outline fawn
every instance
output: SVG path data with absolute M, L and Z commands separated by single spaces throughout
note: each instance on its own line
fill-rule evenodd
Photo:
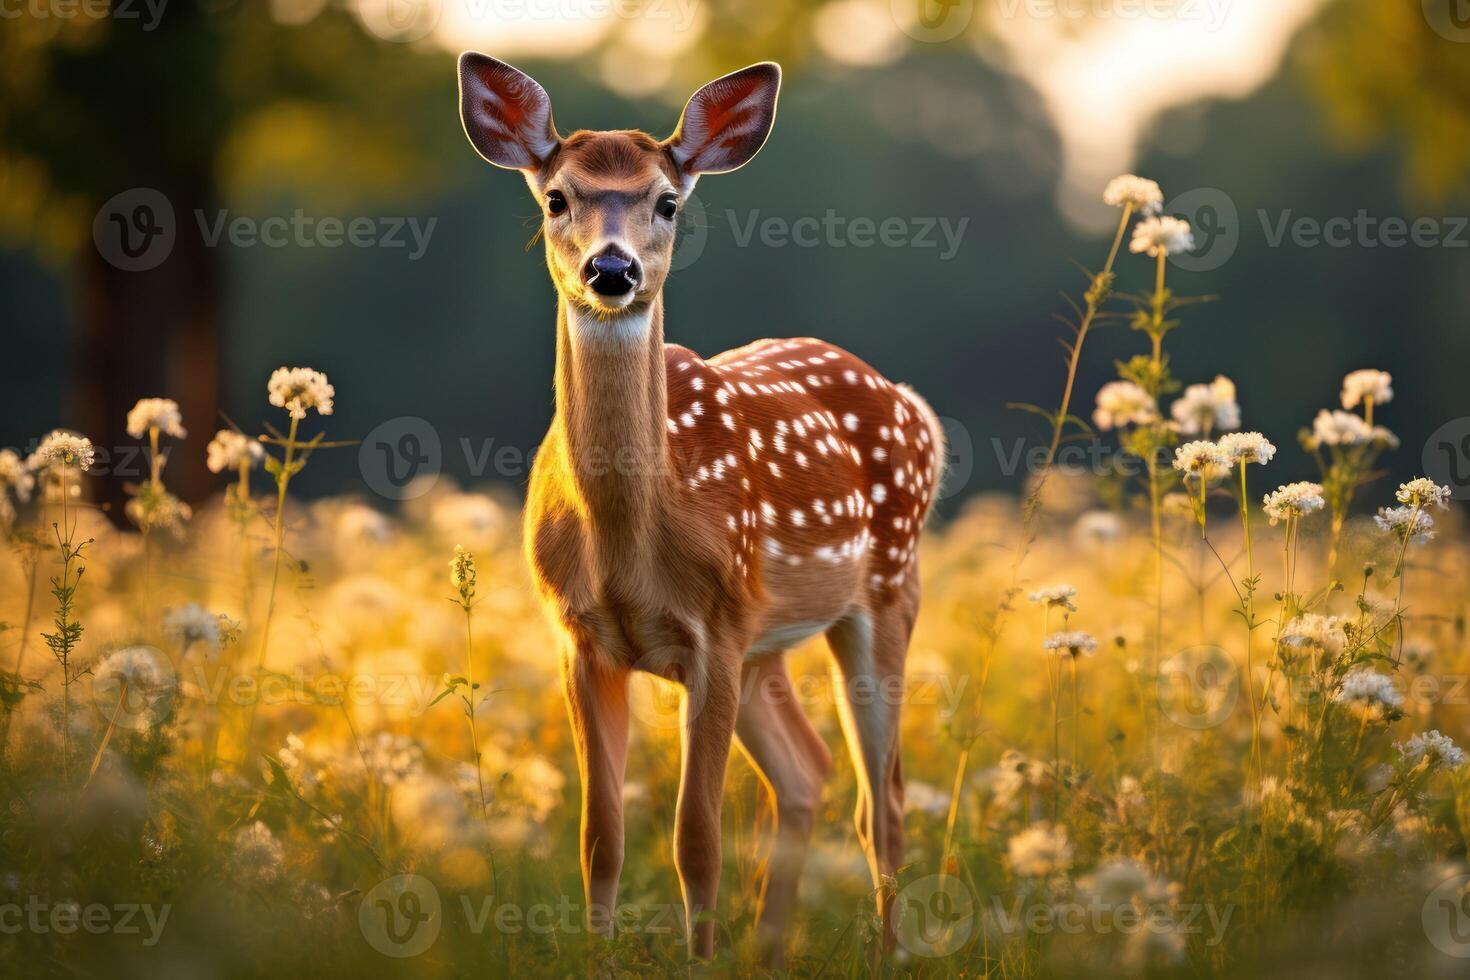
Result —
M 528 75 L 494 58 L 468 51 L 459 58 L 460 114 L 471 145 L 491 164 L 522 171 L 542 211 L 547 263 L 558 294 L 554 421 L 534 462 L 525 515 L 525 547 L 540 595 L 561 636 L 561 669 L 582 783 L 581 860 L 589 929 L 610 937 L 623 856 L 623 784 L 629 734 L 629 672 L 647 671 L 683 685 L 681 772 L 673 841 L 691 956 L 710 957 L 722 856 L 720 814 L 729 749 L 736 740 L 775 798 L 777 837 L 763 888 L 757 934 L 765 959 L 776 964 L 831 757 L 797 700 L 783 652 L 822 632 L 832 650 L 840 716 L 860 784 L 855 821 L 884 918 L 891 930 L 892 877 L 904 854 L 898 696 L 874 696 L 901 688 L 908 644 L 919 603 L 916 545 L 942 475 L 943 434 L 934 412 L 913 390 L 889 382 L 855 356 L 816 339 L 763 340 L 707 360 L 664 339 L 663 288 L 669 272 L 678 213 L 701 174 L 733 171 L 752 159 L 767 140 L 776 112 L 781 69 L 759 63 L 708 83 L 691 97 L 672 136 L 660 142 L 640 131 L 580 131 L 558 135 L 546 91 Z

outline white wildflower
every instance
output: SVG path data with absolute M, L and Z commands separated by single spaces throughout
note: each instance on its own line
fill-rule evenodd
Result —
M 1029 600 L 1034 603 L 1041 604 L 1051 607 L 1061 607 L 1071 611 L 1076 611 L 1076 607 L 1072 600 L 1077 594 L 1077 589 L 1069 585 L 1060 584 L 1032 591 L 1029 596 Z
M 460 492 L 451 492 L 443 495 L 434 501 L 429 517 L 430 522 L 437 531 L 446 537 L 482 543 L 488 538 L 505 527 L 507 518 L 504 508 L 491 498 L 483 494 Z
M 1319 648 L 1334 657 L 1341 653 L 1347 643 L 1342 617 L 1306 613 L 1298 616 L 1285 625 L 1281 633 L 1281 643 L 1286 646 L 1303 647 L 1310 646 Z
M 367 744 L 365 754 L 370 771 L 385 786 L 394 786 L 421 771 L 423 760 L 423 750 L 409 737 L 384 731 L 377 734 L 376 738 Z
M 1158 408 L 1154 398 L 1138 384 L 1126 381 L 1113 381 L 1102 386 L 1097 395 L 1093 420 L 1099 429 L 1108 430 L 1132 424 L 1146 424 L 1159 420 Z
M 1412 544 L 1425 544 L 1434 538 L 1433 518 L 1421 509 L 1399 506 L 1399 507 L 1381 507 L 1374 519 L 1380 530 L 1393 533 L 1402 540 L 1406 539 Z
M 1344 409 L 1351 409 L 1366 401 L 1370 401 L 1375 405 L 1380 405 L 1392 400 L 1394 393 L 1391 386 L 1392 378 L 1389 373 L 1372 369 L 1364 369 L 1351 372 L 1343 380 L 1341 395 L 1341 403 Z
M 1009 772 L 1015 772 L 1020 776 L 1024 784 L 1033 787 L 1040 787 L 1044 782 L 1047 775 L 1047 768 L 1045 764 L 1029 757 L 1015 749 L 1008 749 L 1003 752 L 998 764 L 1000 768 Z
M 232 839 L 233 849 L 231 860 L 235 875 L 243 881 L 261 886 L 274 884 L 283 876 L 284 848 L 266 824 L 258 820 L 236 831 Z
M 182 423 L 182 416 L 177 402 L 167 398 L 145 398 L 139 400 L 127 415 L 126 428 L 129 435 L 134 438 L 142 438 L 148 435 L 150 430 L 157 429 L 161 434 L 175 438 L 183 438 L 187 435 Z
M 284 745 L 277 751 L 277 758 L 292 784 L 300 793 L 307 794 L 313 792 L 322 784 L 324 773 L 302 739 L 294 733 L 288 733 Z
M 1147 217 L 1135 226 L 1129 249 L 1134 253 L 1145 253 L 1151 257 L 1193 251 L 1196 245 L 1189 223 L 1182 219 L 1165 215 Z
M 1114 541 L 1122 537 L 1124 529 L 1122 520 L 1115 513 L 1105 510 L 1092 510 L 1079 515 L 1072 528 L 1073 537 L 1080 543 L 1092 543 L 1096 544 Z
M 1347 411 L 1322 409 L 1314 419 L 1310 449 L 1319 446 L 1350 446 L 1367 444 L 1378 440 L 1378 429 L 1370 426 L 1359 416 Z M 1387 434 L 1386 428 L 1382 433 Z
M 31 458 L 33 470 L 42 466 L 59 467 L 76 467 L 82 471 L 86 471 L 94 464 L 96 456 L 94 446 L 88 438 L 62 430 L 55 430 L 43 439 L 35 453 Z
M 1395 687 L 1391 677 L 1366 668 L 1360 668 L 1348 672 L 1342 679 L 1338 690 L 1333 696 L 1334 701 L 1350 705 L 1360 711 L 1376 716 L 1386 710 L 1398 707 L 1404 699 Z
M 916 781 L 908 781 L 904 788 L 904 802 L 906 811 L 922 813 L 932 817 L 942 817 L 948 814 L 951 803 L 950 795 L 927 783 Z
M 380 543 L 389 540 L 393 534 L 392 526 L 387 517 L 372 507 L 358 503 L 350 503 L 341 510 L 336 519 L 336 531 L 342 543 L 349 545 L 367 542 Z
M 1276 452 L 1276 447 L 1259 432 L 1232 432 L 1221 437 L 1218 441 L 1218 448 L 1236 464 L 1243 463 L 1265 464 L 1270 462 Z
M 1233 429 L 1240 425 L 1240 409 L 1236 399 L 1236 385 L 1229 379 L 1220 374 L 1211 384 L 1196 384 L 1188 386 L 1183 394 L 1171 404 L 1171 414 L 1181 435 L 1199 435 L 1217 429 Z
M 1272 525 L 1292 517 L 1300 518 L 1320 510 L 1326 506 L 1324 490 L 1321 484 L 1303 481 L 1284 485 L 1263 497 L 1263 508 Z
M 1413 736 L 1403 743 L 1398 743 L 1396 747 L 1408 765 L 1413 766 L 1427 758 L 1431 768 L 1439 766 L 1450 769 L 1458 768 L 1466 760 L 1463 751 L 1448 737 L 1443 735 L 1437 730 L 1431 730 L 1420 735 Z
M 163 627 L 166 635 L 186 648 L 200 642 L 209 648 L 218 649 L 221 639 L 220 617 L 207 611 L 196 603 L 189 603 L 183 606 L 168 610 L 164 616 Z
M 1042 824 L 1032 825 L 1009 839 L 1007 847 L 1008 862 L 1013 873 L 1023 877 L 1042 877 L 1070 869 L 1072 862 L 1072 850 L 1065 827 Z
M 302 739 L 294 733 L 288 733 L 286 737 L 286 743 L 278 752 L 277 756 L 283 767 L 289 771 L 294 769 L 302 764 L 305 753 L 305 746 Z
M 1098 643 L 1094 636 L 1082 631 L 1059 631 L 1044 639 L 1043 648 L 1049 651 L 1070 653 L 1073 657 L 1083 654 L 1090 656 L 1096 653 Z
M 1176 448 L 1173 467 L 1187 478 L 1194 478 L 1208 481 L 1226 475 L 1230 472 L 1232 463 L 1231 457 L 1224 452 L 1219 445 L 1210 441 L 1196 440 Z
M 1400 446 L 1400 440 L 1393 432 L 1381 425 L 1375 425 L 1370 431 L 1370 441 L 1381 448 L 1396 449 Z
M 1444 510 L 1453 493 L 1450 487 L 1438 485 L 1428 478 L 1420 477 L 1401 485 L 1395 497 L 1401 504 L 1418 506 L 1422 509 L 1432 506 Z
M 1077 880 L 1079 893 L 1088 896 L 1105 907 L 1136 903 L 1144 908 L 1168 902 L 1171 898 L 1171 888 L 1165 880 L 1150 873 L 1144 866 L 1133 860 L 1125 858 L 1113 858 L 1100 865 L 1091 873 Z
M 1163 195 L 1159 186 L 1155 181 L 1130 174 L 1125 174 L 1112 179 L 1105 188 L 1102 199 L 1106 205 L 1114 207 L 1130 207 L 1140 215 L 1147 216 L 1156 214 L 1161 210 L 1163 203 Z
M 23 503 L 29 500 L 34 484 L 34 477 L 24 460 L 13 449 L 0 449 L 0 498 L 7 493 L 13 494 L 18 501 Z
M 118 649 L 104 658 L 94 671 L 92 689 L 94 701 L 103 717 L 123 728 L 144 731 L 163 721 L 171 709 L 174 690 L 174 678 L 172 670 L 158 651 L 143 645 Z
M 269 404 L 287 409 L 293 419 L 305 419 L 308 409 L 314 408 L 322 415 L 330 415 L 333 411 L 334 388 L 328 381 L 326 375 L 313 369 L 301 367 L 291 368 L 282 367 L 274 371 L 268 383 Z
M 239 432 L 227 428 L 218 431 L 207 447 L 207 466 L 210 471 L 216 473 L 237 469 L 241 463 L 247 463 L 251 468 L 263 458 L 264 450 L 259 442 Z

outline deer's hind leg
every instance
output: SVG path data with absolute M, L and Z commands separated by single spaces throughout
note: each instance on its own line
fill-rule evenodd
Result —
M 788 919 L 795 904 L 799 881 L 810 836 L 821 804 L 822 785 L 831 768 L 831 756 L 824 742 L 812 727 L 793 688 L 783 653 L 774 653 L 744 667 L 741 686 L 741 702 L 736 731 L 740 746 L 776 801 L 776 836 L 761 891 L 757 935 L 762 958 L 771 966 L 779 966 L 784 957 L 784 940 Z
M 858 779 L 858 797 L 855 816 L 858 838 L 867 859 L 877 895 L 878 911 L 891 929 L 892 876 L 903 862 L 904 840 L 903 816 L 904 796 L 899 747 L 900 710 L 904 694 L 905 661 L 918 603 L 916 587 L 871 611 L 854 613 L 834 626 L 827 634 L 835 659 L 834 685 L 846 740 Z

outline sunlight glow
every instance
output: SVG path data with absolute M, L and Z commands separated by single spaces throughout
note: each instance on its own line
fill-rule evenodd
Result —
M 1099 192 L 1109 178 L 1132 167 L 1144 131 L 1165 111 L 1208 98 L 1244 98 L 1274 76 L 1295 31 L 1321 6 L 1324 0 L 1185 0 L 1167 17 L 1149 13 L 1147 5 L 1094 2 L 1095 14 L 1116 13 L 1083 22 L 1067 14 L 1076 6 L 1042 0 L 999 0 L 988 8 L 989 23 L 979 44 L 987 57 L 997 58 L 995 43 L 999 40 L 1001 65 L 1024 79 L 1039 92 L 1060 135 L 1064 159 L 1057 206 L 1070 220 L 1089 228 L 1100 228 L 1112 220 L 1111 211 L 1100 204 Z

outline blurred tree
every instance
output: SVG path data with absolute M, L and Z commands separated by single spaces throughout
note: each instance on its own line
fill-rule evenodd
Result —
M 1470 7 L 1461 0 L 1412 0 L 1388 4 L 1380 0 L 1336 0 L 1309 26 L 1300 48 L 1301 62 L 1337 129 L 1349 143 L 1361 147 L 1396 140 L 1404 144 L 1407 193 L 1440 202 L 1463 190 L 1470 167 Z
M 221 294 L 226 285 L 220 254 L 200 228 L 215 223 L 222 200 L 238 205 L 250 189 L 274 185 L 309 191 L 316 208 L 426 186 L 436 173 L 422 112 L 426 98 L 447 106 L 447 55 L 439 49 L 377 40 L 344 10 L 262 0 L 155 0 L 119 3 L 31 5 L 0 34 L 0 236 L 71 269 L 80 398 L 72 422 L 109 451 L 132 444 L 124 430 L 125 413 L 140 395 L 177 397 L 192 435 L 207 439 L 217 425 Z M 181 454 L 170 471 L 171 484 L 197 499 L 207 488 L 202 452 Z M 113 505 L 122 491 L 121 480 L 102 481 Z

